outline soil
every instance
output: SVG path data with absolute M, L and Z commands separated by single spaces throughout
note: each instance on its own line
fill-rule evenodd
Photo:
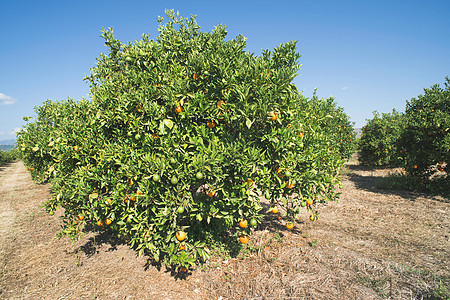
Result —
M 60 228 L 62 211 L 57 211 L 54 216 L 48 216 L 40 206 L 50 197 L 49 185 L 34 184 L 21 161 L 0 166 L 0 299 L 235 299 L 449 299 L 450 292 L 450 204 L 447 198 L 399 191 L 383 191 L 376 186 L 380 178 L 395 170 L 376 170 L 359 166 L 354 158 L 348 163 L 344 173 L 341 200 L 321 206 L 319 219 L 311 223 L 307 212 L 291 231 L 285 228 L 285 221 L 272 214 L 253 234 L 249 243 L 234 258 L 214 256 L 206 263 L 191 270 L 184 276 L 148 264 L 146 257 L 137 257 L 137 252 L 105 232 L 90 231 L 77 241 L 73 242 L 66 238 L 54 238 Z

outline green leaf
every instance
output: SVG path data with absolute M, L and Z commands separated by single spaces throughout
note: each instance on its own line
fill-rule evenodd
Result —
M 253 123 L 253 121 L 252 121 L 248 118 L 246 118 L 246 125 L 248 129 L 250 129 Z

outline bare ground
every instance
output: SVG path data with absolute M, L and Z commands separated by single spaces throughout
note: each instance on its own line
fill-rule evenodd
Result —
M 448 199 L 399 191 L 395 192 L 378 191 L 375 182 L 392 170 L 374 170 L 358 166 L 354 160 L 348 164 L 340 201 L 321 207 L 320 220 L 310 223 L 307 213 L 291 232 L 284 227 L 284 222 L 271 215 L 255 232 L 249 245 L 235 258 L 224 260 L 216 256 L 204 265 L 193 270 L 185 278 L 179 278 L 164 268 L 159 269 L 148 264 L 145 258 L 138 258 L 136 252 L 107 233 L 91 231 L 74 243 L 65 238 L 56 239 L 55 235 L 59 228 L 61 211 L 50 217 L 40 207 L 50 196 L 48 186 L 33 184 L 22 163 L 18 162 L 0 167 L 0 299 L 266 299 L 447 299 L 450 295 L 450 205 Z

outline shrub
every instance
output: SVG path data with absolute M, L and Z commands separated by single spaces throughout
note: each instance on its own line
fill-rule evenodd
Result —
M 208 246 L 229 236 L 235 244 L 251 234 L 251 226 L 239 226 L 241 219 L 249 220 L 248 224 L 257 224 L 262 218 L 262 196 L 274 207 L 284 207 L 287 220 L 296 219 L 304 209 L 317 217 L 316 204 L 338 198 L 335 187 L 340 181 L 338 174 L 348 154 L 347 148 L 331 146 L 334 141 L 335 124 L 345 124 L 345 137 L 350 136 L 351 127 L 342 109 L 336 108 L 332 101 L 309 101 L 300 94 L 292 82 L 299 68 L 295 42 L 288 42 L 259 56 L 244 51 L 246 43 L 243 36 L 227 41 L 225 26 L 218 26 L 211 32 L 203 33 L 193 17 L 186 19 L 168 11 L 169 21 L 165 23 L 160 17 L 159 35 L 154 42 L 147 34 L 140 41 L 124 44 L 114 38 L 112 29 L 101 31 L 110 54 L 101 54 L 97 64 L 86 79 L 90 85 L 92 100 L 48 102 L 36 108 L 37 117 L 20 132 L 19 139 L 25 163 L 31 169 L 34 179 L 50 179 L 55 196 L 45 204 L 50 214 L 59 207 L 64 208 L 64 225 L 60 233 L 75 237 L 87 223 L 113 231 L 126 238 L 142 254 L 149 254 L 157 261 L 185 268 L 208 257 Z
M 13 150 L 7 151 L 0 150 L 0 165 L 5 163 L 9 163 L 12 162 L 18 158 L 18 151 L 15 149 L 11 149 Z
M 400 136 L 403 131 L 404 121 L 404 115 L 394 110 L 390 113 L 382 113 L 381 115 L 374 110 L 372 119 L 367 121 L 366 125 L 362 129 L 362 133 L 358 143 L 359 158 L 360 164 L 371 166 L 381 166 L 398 167 L 403 165 L 404 161 L 403 159 L 405 150 L 399 147 L 398 142 Z
M 422 177 L 427 177 L 436 173 L 444 174 L 448 175 L 450 168 L 449 164 L 450 160 L 450 85 L 449 78 L 446 76 L 445 89 L 442 88 L 437 84 L 429 88 L 424 89 L 424 94 L 412 99 L 407 102 L 405 113 L 406 125 L 400 139 L 401 146 L 407 150 L 406 155 L 406 171 L 413 176 Z
M 335 148 L 336 152 L 340 153 L 343 160 L 348 160 L 355 151 L 356 150 L 355 143 L 356 134 L 352 123 L 342 107 L 338 107 L 334 100 L 333 96 L 327 99 L 321 98 L 320 99 L 316 96 L 316 92 L 315 90 L 312 99 L 308 101 L 308 108 L 305 110 L 313 114 L 314 114 L 319 125 L 328 138 L 327 146 Z

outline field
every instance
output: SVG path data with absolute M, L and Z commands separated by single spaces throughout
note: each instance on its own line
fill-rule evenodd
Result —
M 7 299 L 275 299 L 447 299 L 450 295 L 450 204 L 447 198 L 399 191 L 384 191 L 377 188 L 378 179 L 395 170 L 375 169 L 359 166 L 354 158 L 345 167 L 341 199 L 322 207 L 319 221 L 310 222 L 307 215 L 290 231 L 284 228 L 283 221 L 271 214 L 252 236 L 249 246 L 234 257 L 223 259 L 216 255 L 206 264 L 190 271 L 187 276 L 180 276 L 163 267 L 148 265 L 145 257 L 138 258 L 137 253 L 121 241 L 113 238 L 106 233 L 92 230 L 74 244 L 66 238 L 58 239 L 54 235 L 59 231 L 61 210 L 51 217 L 41 209 L 42 203 L 50 197 L 49 186 L 33 184 L 21 161 L 0 166 L 0 299 Z

